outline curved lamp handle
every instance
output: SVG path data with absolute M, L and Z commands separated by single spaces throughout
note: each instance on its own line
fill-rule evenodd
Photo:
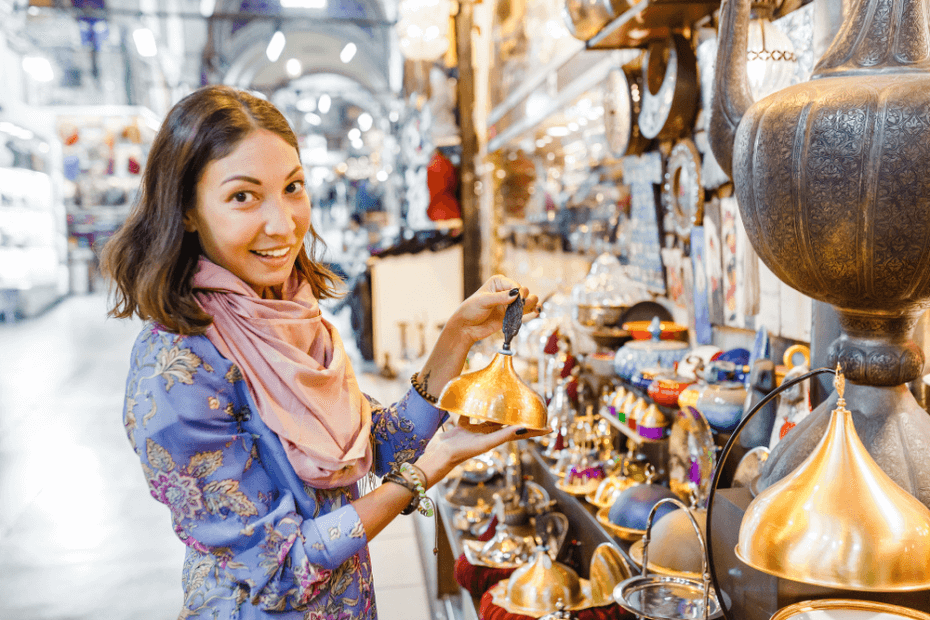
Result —
M 767 404 L 777 395 L 799 383 L 820 374 L 836 374 L 836 370 L 829 368 L 819 368 L 799 376 L 792 380 L 784 382 L 761 399 L 740 422 L 730 436 L 723 448 L 715 468 L 707 500 L 706 533 L 706 557 L 709 564 L 710 577 L 719 601 L 721 609 L 726 620 L 736 620 L 728 614 L 717 578 L 713 559 L 712 542 L 712 529 L 713 502 L 717 487 L 719 483 L 724 464 L 732 448 L 740 433 L 750 420 Z

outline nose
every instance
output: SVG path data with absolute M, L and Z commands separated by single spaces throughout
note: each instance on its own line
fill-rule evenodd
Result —
M 293 210 L 286 200 L 271 197 L 265 202 L 265 233 L 269 236 L 286 236 L 293 232 L 296 228 Z

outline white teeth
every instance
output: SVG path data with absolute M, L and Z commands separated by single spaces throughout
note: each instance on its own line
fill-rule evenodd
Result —
M 282 257 L 288 254 L 290 250 L 289 248 L 283 248 L 278 250 L 266 251 L 253 251 L 257 254 L 262 256 L 275 257 Z

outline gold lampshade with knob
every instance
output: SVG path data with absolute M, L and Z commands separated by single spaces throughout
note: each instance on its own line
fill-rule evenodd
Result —
M 520 378 L 514 370 L 510 343 L 519 330 L 522 321 L 523 301 L 519 296 L 508 306 L 504 319 L 504 347 L 495 354 L 488 366 L 480 370 L 461 375 L 448 382 L 439 397 L 438 407 L 451 413 L 468 418 L 472 423 L 497 425 L 517 425 L 532 430 L 542 431 L 548 429 L 547 408 L 542 398 Z
M 790 474 L 758 495 L 749 506 L 742 520 L 736 552 L 738 558 L 757 570 L 786 579 L 820 586 L 868 591 L 910 591 L 930 589 L 930 510 L 883 472 L 869 454 L 856 433 L 851 412 L 846 409 L 844 395 L 845 381 L 838 368 L 835 384 L 839 399 L 824 437 L 804 462 Z

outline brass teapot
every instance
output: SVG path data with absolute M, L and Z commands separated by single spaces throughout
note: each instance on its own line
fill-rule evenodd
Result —
M 903 384 L 916 380 L 922 372 L 925 356 L 910 337 L 919 315 L 930 305 L 930 52 L 929 0 L 857 0 L 809 82 L 793 85 L 754 102 L 749 92 L 746 64 L 750 0 L 722 0 L 718 50 L 709 139 L 716 159 L 733 180 L 743 223 L 758 257 L 785 283 L 808 296 L 835 306 L 844 333 L 830 346 L 828 365 L 842 364 L 847 376 L 856 428 L 870 454 L 895 482 L 930 506 L 930 485 L 917 482 L 930 479 L 930 418 Z M 825 433 L 836 395 L 818 408 L 775 448 L 763 471 L 759 489 L 770 486 L 798 466 Z

